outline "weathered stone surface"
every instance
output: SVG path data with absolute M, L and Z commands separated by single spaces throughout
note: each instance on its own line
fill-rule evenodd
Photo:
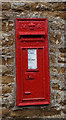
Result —
M 8 40 L 10 41 L 12 41 L 10 40 L 15 41 L 15 36 L 12 34 L 8 36 Z
M 2 10 L 9 10 L 11 6 L 10 2 L 2 2 Z
M 42 3 L 44 4 L 40 3 L 36 3 L 36 6 L 32 7 L 35 9 L 33 10 L 40 11 L 50 10 L 50 8 L 48 4 L 49 3 Z
M 52 30 L 64 30 L 64 23 L 63 25 L 59 23 L 61 22 L 58 21 L 53 21 L 52 25 L 51 22 L 49 25 Z M 59 18 L 59 20 L 60 20 L 60 19 Z
M 56 52 L 56 48 L 55 48 L 52 46 L 51 45 L 50 52 L 56 53 L 54 52 Z
M 7 40 L 2 40 L 2 46 L 9 47 L 7 46 L 13 45 L 14 41 L 13 40 L 5 41 Z
M 2 120 L 2 109 L 0 109 L 0 117 Z
M 22 2 L 24 3 L 12 3 L 11 5 L 11 9 L 16 11 L 20 11 L 21 9 L 21 11 L 26 10 L 30 10 L 30 4 L 26 3 Z
M 51 92 L 50 100 L 53 100 L 54 98 L 54 94 L 52 93 Z
M 59 48 L 59 51 L 62 53 L 66 53 L 66 48 L 65 47 L 63 48 Z
M 62 34 L 56 34 L 55 38 L 56 42 L 56 44 L 62 45 L 60 44 L 62 44 L 61 35 Z
M 50 6 L 50 9 L 54 11 L 54 10 L 61 11 L 65 11 L 66 9 L 66 4 L 64 3 L 52 3 L 48 6 Z
M 26 116 L 33 117 L 38 117 L 43 116 L 41 117 L 48 116 L 59 115 L 61 111 L 56 111 L 58 110 L 51 108 L 53 109 L 47 109 L 41 110 L 43 109 L 39 110 L 31 110 L 31 113 L 30 110 L 26 110 L 20 111 L 21 110 L 17 111 L 11 111 L 11 115 L 12 117 L 17 116 L 28 117 Z M 43 114 L 42 115 L 42 113 L 43 113 Z
M 8 21 L 8 31 L 12 31 L 12 30 L 14 27 L 13 21 Z
M 57 67 L 52 66 L 51 68 L 50 66 L 50 72 L 53 73 L 57 73 Z
M 27 109 L 25 110 L 23 110 L 11 111 L 10 117 L 11 116 L 13 117 L 16 116 L 29 117 L 27 116 L 32 117 L 38 117 L 42 116 L 43 118 L 43 110 L 42 109 L 38 110 L 40 109 L 35 110 L 37 109 L 33 110 L 32 108 L 31 110 Z
M 13 20 L 13 16 L 14 17 L 12 13 L 8 11 L 4 12 L 6 11 L 2 11 L 2 19 L 8 20 L 8 19 L 12 18 Z M 3 29 L 3 28 L 2 27 L 2 29 Z
M 55 44 L 55 40 L 54 33 L 53 33 L 49 35 L 50 39 L 50 44 Z
M 45 109 L 44 111 L 44 115 L 47 116 L 59 115 L 61 111 L 60 110 L 58 111 L 54 108 L 50 108 L 52 109 Z
M 9 75 L 7 76 L 12 75 L 14 74 L 14 69 L 15 69 L 14 65 L 9 65 L 11 66 L 7 66 L 7 68 L 6 72 L 3 73 L 3 75 Z
M 2 65 L 5 65 L 6 63 L 5 59 L 6 58 L 2 57 Z
M 63 111 L 64 113 L 65 114 L 66 114 L 66 110 L 65 107 Z
M 9 34 L 5 33 L 3 34 L 4 33 L 1 34 L 2 40 L 2 46 L 5 47 L 12 46 L 13 45 L 15 40 L 15 36 L 13 34 Z
M 54 84 L 53 82 L 52 87 L 54 90 L 59 90 L 59 85 L 55 83 Z
M 61 57 L 66 58 L 66 53 L 64 54 L 65 53 L 60 53 L 60 57 L 63 58 Z
M 51 45 L 56 45 L 54 46 L 58 45 L 62 45 L 63 44 L 64 46 L 64 34 L 62 34 L 59 32 L 51 32 L 49 36 L 49 40 L 51 41 L 49 41 Z M 54 28 L 55 30 L 55 27 Z M 51 29 L 52 29 L 52 28 L 51 27 Z
M 2 63 L 2 58 L 0 56 L 0 66 Z
M 7 64 L 11 64 L 10 65 L 14 63 L 14 58 L 12 56 L 11 58 L 7 58 Z
M 2 116 L 4 117 L 8 116 L 9 112 L 8 109 L 4 108 L 3 110 L 2 108 Z
M 2 84 L 4 84 L 13 83 L 14 81 L 14 77 L 10 76 L 2 76 Z
M 5 21 L 3 22 L 2 23 L 2 31 L 6 31 L 6 21 Z
M 58 58 L 58 63 L 66 63 L 66 61 L 63 57 L 63 59 L 59 57 Z
M 63 67 L 61 69 L 59 66 L 57 70 L 59 74 L 64 74 L 65 70 Z
M 61 12 L 61 13 L 60 17 L 65 20 L 66 20 L 66 12 Z
M 11 93 L 12 87 L 9 87 L 7 84 L 6 86 L 2 86 L 2 92 L 3 94 L 7 93 Z
M 2 47 L 2 55 L 7 55 L 5 56 L 10 55 L 11 57 L 11 50 L 12 52 L 11 47 Z
M 49 11 L 45 11 L 44 13 L 44 11 L 42 12 L 40 11 L 39 13 L 34 11 L 32 12 L 27 11 L 25 12 L 23 11 L 19 13 L 17 11 L 15 15 L 15 12 L 7 11 L 3 11 L 2 14 L 2 19 L 5 20 L 14 20 L 12 19 L 16 16 L 17 18 L 18 16 L 21 17 L 26 17 L 24 18 L 29 17 L 36 17 L 34 16 L 39 17 L 48 17 L 46 18 L 51 19 L 53 17 L 59 17 L 63 19 L 65 19 L 66 17 L 65 18 L 66 14 L 66 13 L 62 11 L 63 12 L 57 11 L 52 11 L 54 12 Z
M 7 97 L 2 96 L 2 108 L 7 108 L 7 107 L 9 103 L 7 99 Z
M 8 70 L 8 68 L 4 65 L 2 65 L 2 74 L 5 74 Z
M 7 31 L 5 32 L 10 31 L 12 31 L 13 27 L 13 22 L 11 21 L 6 21 L 8 20 L 4 21 L 6 20 L 2 20 L 2 31 Z
M 0 106 L 2 101 L 1 95 L 2 93 L 2 86 L 0 86 Z M 0 76 L 0 82 L 1 84 L 1 79 L 2 79 Z
M 46 10 L 55 11 L 65 11 L 65 9 L 66 5 L 63 3 L 52 3 L 48 4 L 50 3 L 38 2 L 35 3 L 33 2 L 28 3 L 30 4 L 26 3 L 22 2 L 23 3 L 12 3 L 11 5 L 11 9 L 14 10 L 18 11 L 21 10 L 25 10 L 23 9 L 27 10 L 31 10 L 30 9 L 33 11 L 34 10 L 42 11 Z
M 52 75 L 51 79 L 55 81 L 58 81 L 59 79 L 60 78 L 56 75 Z
M 53 54 L 50 55 L 50 60 L 52 64 L 56 64 L 56 56 Z

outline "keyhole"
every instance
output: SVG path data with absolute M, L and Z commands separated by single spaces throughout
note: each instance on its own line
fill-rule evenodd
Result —
M 29 76 L 28 74 L 28 78 L 29 80 Z

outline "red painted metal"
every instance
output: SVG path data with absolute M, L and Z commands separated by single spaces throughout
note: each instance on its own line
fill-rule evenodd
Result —
M 15 29 L 16 39 L 16 102 L 17 106 L 37 105 L 38 105 L 50 104 L 50 91 L 49 74 L 49 63 L 48 46 L 48 22 L 46 18 L 16 18 L 16 26 L 15 24 L 16 30 Z M 33 50 L 34 49 L 36 50 L 37 58 L 37 68 L 33 69 L 28 69 L 28 51 L 29 49 Z

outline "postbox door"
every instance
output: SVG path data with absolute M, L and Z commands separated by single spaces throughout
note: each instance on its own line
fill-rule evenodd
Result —
M 45 83 L 44 79 L 45 75 L 44 77 L 44 48 L 23 48 L 21 49 L 21 53 L 22 59 L 21 57 L 22 65 L 21 64 L 22 72 L 22 84 L 21 82 L 22 86 L 22 99 L 25 100 L 34 100 L 34 99 L 38 100 L 45 99 L 45 93 L 44 89 L 45 85 L 44 81 Z

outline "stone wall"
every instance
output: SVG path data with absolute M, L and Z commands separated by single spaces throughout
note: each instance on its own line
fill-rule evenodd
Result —
M 64 89 L 65 91 L 64 84 L 64 74 L 65 68 L 64 63 L 66 63 L 64 56 L 66 59 L 66 50 L 64 40 L 64 30 L 66 13 L 65 12 L 65 3 L 60 2 L 53 3 L 55 2 L 37 2 L 33 1 L 35 2 L 2 2 L 2 32 L 0 31 L 1 34 L 0 35 L 2 39 L 1 43 L 0 41 L 0 47 L 2 43 L 2 56 L 1 54 L 2 60 L 2 120 L 7 120 L 7 118 L 15 120 L 21 118 L 21 120 L 23 120 L 23 118 L 57 118 L 55 119 L 61 118 L 59 119 L 64 118 L 65 111 L 64 106 L 65 102 L 64 97 Z M 49 62 L 50 70 L 49 68 L 50 74 L 50 105 L 35 106 L 29 107 L 17 107 L 16 104 L 16 72 L 15 53 L 15 19 L 16 17 L 27 18 L 40 18 L 47 17 L 48 19 L 49 41 Z M 0 19 L 1 21 L 1 16 Z

